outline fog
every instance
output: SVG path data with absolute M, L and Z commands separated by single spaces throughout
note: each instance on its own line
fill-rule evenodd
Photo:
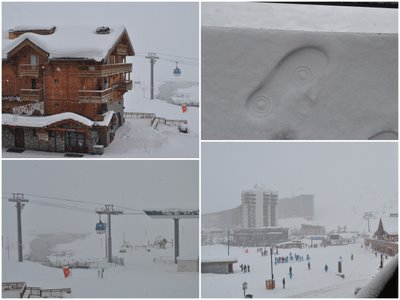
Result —
M 22 214 L 23 234 L 33 235 L 44 233 L 66 232 L 71 233 L 92 233 L 99 217 L 95 212 L 96 208 L 105 207 L 101 204 L 113 204 L 123 207 L 125 215 L 112 217 L 113 240 L 121 243 L 125 231 L 127 240 L 136 241 L 152 241 L 158 235 L 165 236 L 169 239 L 173 238 L 173 221 L 152 219 L 142 214 L 137 215 L 131 213 L 142 213 L 143 209 L 183 208 L 198 209 L 199 198 L 198 177 L 198 161 L 192 161 L 61 161 L 38 160 L 34 161 L 3 161 L 2 179 L 3 193 L 2 213 L 3 225 L 3 236 L 10 236 L 12 240 L 16 239 L 16 211 L 15 204 L 7 200 L 12 197 L 11 193 L 26 193 L 25 199 L 31 200 L 24 208 Z M 198 242 L 198 218 L 180 221 L 182 238 L 182 246 L 197 252 Z M 39 204 L 38 201 L 61 204 L 87 210 L 85 212 Z M 97 203 L 98 204 L 62 201 L 41 197 L 50 197 Z
M 202 145 L 202 213 L 213 212 L 238 206 L 241 202 L 241 190 L 250 189 L 256 184 L 262 185 L 279 192 L 279 198 L 305 193 L 315 194 L 314 204 L 316 216 L 319 220 L 332 217 L 342 221 L 349 212 L 355 210 L 360 212 L 379 209 L 383 207 L 391 208 L 393 212 L 397 212 L 397 190 L 398 186 L 397 167 L 397 143 L 344 142 L 310 143 L 272 142 L 274 143 L 210 143 Z

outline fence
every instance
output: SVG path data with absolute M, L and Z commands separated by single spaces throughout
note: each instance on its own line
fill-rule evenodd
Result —
M 169 126 L 175 126 L 179 127 L 183 125 L 187 125 L 188 121 L 184 120 L 168 119 L 160 117 L 157 117 L 155 113 L 135 112 L 125 112 L 124 114 L 125 118 L 138 119 L 151 119 L 151 125 L 154 129 L 155 128 L 159 125 L 157 124 L 163 124 Z
M 175 258 L 172 256 L 161 256 L 157 257 L 154 257 L 153 259 L 153 263 L 166 264 L 175 264 Z

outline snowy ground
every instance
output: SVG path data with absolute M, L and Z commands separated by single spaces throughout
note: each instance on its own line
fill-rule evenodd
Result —
M 196 158 L 199 154 L 199 107 L 188 107 L 186 112 L 183 114 L 181 107 L 161 100 L 150 100 L 143 97 L 140 91 L 133 91 L 125 95 L 125 111 L 130 112 L 136 112 L 155 113 L 157 117 L 168 118 L 166 119 L 188 120 L 188 125 L 189 133 L 180 133 L 176 126 L 168 126 L 160 124 L 155 129 L 150 126 L 150 119 L 131 119 L 127 118 L 123 126 L 117 130 L 114 141 L 105 150 L 104 156 L 95 156 L 87 154 L 83 157 L 94 158 L 99 158 L 108 157 L 112 158 L 125 157 L 175 157 Z M 64 157 L 64 153 L 44 152 L 27 150 L 22 153 L 9 153 L 3 147 L 3 157 L 8 158 L 35 157 Z
M 198 272 L 178 272 L 175 263 L 154 263 L 153 259 L 162 256 L 173 257 L 173 248 L 169 246 L 166 250 L 154 249 L 147 253 L 143 248 L 136 250 L 130 250 L 126 253 L 119 253 L 115 251 L 114 255 L 125 258 L 125 266 L 112 266 L 104 263 L 104 248 L 99 247 L 100 237 L 94 233 L 86 237 L 67 244 L 61 244 L 52 249 L 53 253 L 52 261 L 65 259 L 70 261 L 75 260 L 82 261 L 89 258 L 99 261 L 99 266 L 105 266 L 104 279 L 98 278 L 98 269 L 72 269 L 72 277 L 65 279 L 61 269 L 47 267 L 40 264 L 28 261 L 17 263 L 12 249 L 10 261 L 3 250 L 3 282 L 24 281 L 30 286 L 36 286 L 44 288 L 61 288 L 68 287 L 72 289 L 72 297 L 83 298 L 91 297 L 100 298 L 114 298 L 118 297 L 141 298 L 163 298 L 167 297 L 178 298 L 198 297 Z
M 242 283 L 246 281 L 248 285 L 247 293 L 257 298 L 306 297 L 350 298 L 354 296 L 354 289 L 365 285 L 378 271 L 380 256 L 376 257 L 370 250 L 366 251 L 365 247 L 361 248 L 361 243 L 341 246 L 312 249 L 279 249 L 279 254 L 283 256 L 296 253 L 305 257 L 308 253 L 311 258 L 311 270 L 308 270 L 306 261 L 300 262 L 292 262 L 274 265 L 273 269 L 276 282 L 276 290 L 265 290 L 265 281 L 271 277 L 270 256 L 262 256 L 253 248 L 248 248 L 247 255 L 243 247 L 230 247 L 230 256 L 238 258 L 238 263 L 234 264 L 234 274 L 202 274 L 202 297 L 213 298 L 243 298 Z M 227 247 L 222 245 L 202 246 L 202 258 L 227 256 Z M 343 260 L 343 267 L 344 279 L 336 275 L 338 261 L 341 256 Z M 240 264 L 249 264 L 251 273 L 240 273 Z M 288 269 L 292 266 L 293 278 L 289 280 Z M 282 277 L 286 278 L 286 289 L 282 288 Z M 329 267 L 328 272 L 323 271 L 326 263 Z M 353 252 L 354 260 L 349 259 Z
M 205 3 L 202 18 L 202 139 L 229 139 L 234 140 L 263 139 L 284 140 L 290 139 L 305 140 L 358 139 L 397 139 L 398 83 L 397 62 L 398 58 L 397 11 L 391 9 L 339 8 L 326 6 L 288 5 L 265 3 Z

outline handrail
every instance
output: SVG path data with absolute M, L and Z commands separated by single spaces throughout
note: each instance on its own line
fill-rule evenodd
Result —
M 372 280 L 357 293 L 356 298 L 398 298 L 398 290 L 397 286 L 398 278 L 398 255 L 396 255 L 383 269 L 376 274 Z

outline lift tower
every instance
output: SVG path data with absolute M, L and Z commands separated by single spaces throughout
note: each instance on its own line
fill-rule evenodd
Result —
M 199 219 L 199 209 L 195 210 L 173 209 L 163 209 L 161 210 L 143 210 L 149 217 L 156 219 L 172 219 L 174 222 L 174 233 L 175 261 L 175 265 L 177 262 L 177 258 L 179 255 L 179 220 L 183 218 L 188 219 Z
M 111 216 L 114 215 L 119 215 L 123 214 L 123 211 L 121 210 L 114 209 L 113 205 L 109 204 L 104 206 L 106 207 L 102 208 L 96 209 L 96 213 L 100 215 L 100 216 L 103 214 L 107 215 L 106 237 L 107 260 L 110 264 L 112 261 L 112 245 L 111 224 Z
M 8 199 L 9 202 L 14 202 L 16 203 L 17 213 L 18 236 L 18 261 L 21 262 L 23 261 L 22 237 L 21 211 L 25 205 L 24 203 L 30 202 L 28 201 L 30 200 L 24 199 L 24 194 L 22 193 L 13 193 L 13 197 L 12 199 Z

